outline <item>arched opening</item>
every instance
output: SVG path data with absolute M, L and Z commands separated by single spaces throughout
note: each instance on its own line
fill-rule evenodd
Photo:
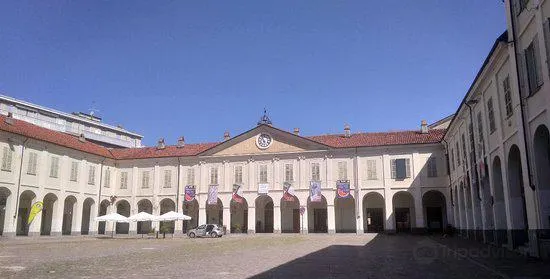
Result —
M 536 129 L 534 136 L 534 153 L 535 157 L 537 181 L 540 204 L 540 208 L 545 209 L 541 214 L 542 229 L 550 229 L 550 157 L 550 137 L 549 132 L 546 126 L 542 125 Z
M 147 199 L 143 199 L 138 202 L 137 207 L 138 205 L 138 213 L 143 212 L 150 213 L 148 214 L 153 214 L 153 206 L 151 201 Z M 140 234 L 146 234 L 150 232 L 152 228 L 152 222 L 150 221 L 140 221 L 138 222 L 137 223 L 137 233 Z
M 63 220 L 62 229 L 62 234 L 65 235 L 71 235 L 72 229 L 74 227 L 73 224 L 74 219 L 73 216 L 76 209 L 76 205 L 77 199 L 73 196 L 67 196 L 64 202 Z
M 465 187 L 463 182 L 461 180 L 460 185 L 457 193 L 458 195 L 458 202 L 460 217 L 460 225 L 461 233 L 463 233 L 463 231 L 467 229 L 466 207 L 465 192 Z
M 495 222 L 495 242 L 498 246 L 507 242 L 507 213 L 505 204 L 503 182 L 503 178 L 500 159 L 498 156 L 494 158 L 492 166 L 493 182 L 493 211 Z
M 288 198 L 281 198 L 281 233 L 299 233 L 302 226 L 300 222 L 300 203 L 297 197 L 293 196 L 289 196 Z
M 160 213 L 161 215 L 167 213 L 171 211 L 175 211 L 175 204 L 173 200 L 168 198 L 164 198 L 160 203 Z M 165 231 L 164 232 L 173 234 L 174 233 L 175 225 L 175 221 L 161 221 L 160 224 L 161 231 Z
M 107 214 L 110 203 L 108 200 L 103 200 L 100 204 L 98 216 L 103 216 Z M 106 230 L 106 223 L 105 221 L 101 221 L 99 222 L 98 223 L 98 234 L 105 234 Z
M 384 224 L 385 216 L 384 212 L 385 204 L 384 199 L 380 193 L 375 192 L 371 192 L 366 194 L 363 199 L 363 212 L 364 232 L 378 233 L 384 231 Z
M 183 221 L 183 233 L 187 233 L 188 230 L 198 227 L 199 211 L 199 205 L 196 199 L 191 200 L 190 202 L 186 201 L 183 204 L 183 214 L 184 214 L 191 217 L 193 219 L 189 220 Z
M 255 233 L 273 233 L 274 227 L 274 205 L 273 201 L 271 197 L 267 195 L 261 195 L 256 198 L 255 203 L 256 216 Z
M 52 193 L 49 193 L 43 197 L 43 206 L 41 222 L 41 226 L 40 235 L 51 235 L 52 223 L 53 218 L 53 214 L 56 210 L 58 202 L 57 203 L 58 199 L 56 195 Z
M 6 210 L 8 198 L 10 197 L 11 193 L 11 192 L 8 188 L 4 187 L 0 187 L 0 236 L 3 235 L 4 229 L 4 225 L 6 221 Z
M 27 236 L 29 231 L 28 218 L 30 214 L 33 201 L 36 197 L 35 193 L 29 190 L 25 190 L 20 196 L 19 201 L 17 220 L 16 235 L 21 236 Z
M 354 197 L 350 194 L 345 198 L 341 198 L 337 196 L 334 201 L 335 207 L 335 229 L 336 233 L 356 233 L 355 203 Z
M 247 233 L 248 229 L 248 205 L 246 199 L 242 197 L 242 202 L 235 201 L 234 199 L 231 199 L 230 206 L 230 233 Z
M 125 200 L 121 200 L 116 204 L 117 213 L 126 217 L 130 217 L 130 206 L 129 202 Z M 116 234 L 128 234 L 129 232 L 129 223 L 118 223 L 117 221 L 116 226 L 116 231 L 115 229 Z
M 446 214 L 446 201 L 444 195 L 439 191 L 434 190 L 430 190 L 423 195 L 422 201 L 425 219 L 426 226 L 429 232 L 442 232 L 445 227 L 447 223 Z
M 308 233 L 328 233 L 327 210 L 327 202 L 324 196 L 321 194 L 321 201 L 312 201 L 308 197 L 307 209 L 308 207 Z
M 223 205 L 222 201 L 218 198 L 216 204 L 206 204 L 206 213 L 207 223 L 210 224 L 215 224 L 222 225 L 223 223 Z
M 393 199 L 394 215 L 395 213 L 396 231 L 399 232 L 410 232 L 413 226 L 415 228 L 415 216 L 414 199 L 412 195 L 407 192 L 401 191 L 394 194 Z
M 514 249 L 528 242 L 528 225 L 524 186 L 523 180 L 521 158 L 519 148 L 514 144 L 510 149 L 508 157 L 508 184 L 509 190 L 512 225 L 512 242 Z
M 465 203 L 466 219 L 466 225 L 467 225 L 466 229 L 468 229 L 468 234 L 473 233 L 473 231 L 471 231 L 474 227 L 474 219 L 472 207 L 472 197 L 470 179 L 468 174 L 466 174 L 466 182 L 464 186 L 464 195 L 465 195 L 464 199 Z
M 95 201 L 91 198 L 87 198 L 84 200 L 82 212 L 81 229 L 81 234 L 84 235 L 88 235 L 90 231 L 90 225 L 92 214 L 92 208 L 95 203 Z

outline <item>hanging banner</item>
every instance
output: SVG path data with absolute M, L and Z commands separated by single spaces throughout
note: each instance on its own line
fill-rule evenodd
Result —
M 350 184 L 348 180 L 340 180 L 338 181 L 337 182 L 337 194 L 338 198 L 348 198 L 351 196 L 350 193 Z
M 263 195 L 267 195 L 269 191 L 269 184 L 265 183 L 262 183 L 258 184 L 258 194 Z
M 284 201 L 293 202 L 295 199 L 295 193 L 293 188 L 291 184 L 287 182 L 286 181 L 283 185 L 283 199 Z
M 196 191 L 195 186 L 193 185 L 188 185 L 186 186 L 185 187 L 185 191 L 184 189 L 185 194 L 184 199 L 186 202 L 190 202 L 194 200 L 195 199 Z
M 233 201 L 237 202 L 242 204 L 244 199 L 243 198 L 242 189 L 241 185 L 235 184 L 233 186 L 233 192 L 232 197 Z
M 33 204 L 31 208 L 30 213 L 28 217 L 27 224 L 30 225 L 34 219 L 36 215 L 42 211 L 43 207 L 43 202 L 39 201 Z
M 321 188 L 321 183 L 318 181 L 311 181 L 310 186 L 310 198 L 311 202 L 318 202 L 322 201 Z
M 208 193 L 208 198 L 207 203 L 212 205 L 213 204 L 217 204 L 218 194 L 218 185 L 210 185 Z

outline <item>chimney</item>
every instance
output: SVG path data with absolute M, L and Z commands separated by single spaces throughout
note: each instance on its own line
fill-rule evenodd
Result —
M 224 134 L 224 141 L 226 141 L 230 139 L 230 135 L 229 131 L 225 131 Z
M 7 117 L 5 119 L 5 123 L 11 125 L 13 125 L 14 121 L 13 120 L 13 114 L 12 112 L 8 112 Z
M 160 138 L 158 141 L 157 145 L 157 149 L 164 149 L 166 147 L 165 144 L 164 138 Z
M 79 138 L 78 138 L 80 142 L 85 142 L 86 140 L 86 139 L 83 133 L 82 132 L 79 136 Z
M 185 145 L 185 143 L 184 136 L 182 136 L 178 138 L 177 143 L 177 147 L 180 148 L 184 147 Z
M 300 133 L 300 129 L 298 128 L 294 128 L 294 131 L 293 132 L 295 135 L 299 135 Z
M 423 134 L 427 134 L 428 132 L 428 128 L 426 120 L 422 120 L 421 123 L 421 133 Z
M 351 133 L 350 126 L 349 124 L 345 124 L 344 129 L 344 134 L 346 138 L 350 138 L 351 137 Z

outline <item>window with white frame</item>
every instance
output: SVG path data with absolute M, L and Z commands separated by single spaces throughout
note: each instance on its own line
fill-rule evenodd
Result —
M 344 161 L 339 161 L 338 164 L 338 180 L 347 180 L 347 163 Z
M 195 174 L 194 169 L 190 167 L 187 171 L 187 185 L 194 185 L 195 183 Z
M 318 163 L 311 163 L 311 180 L 314 181 L 320 181 L 320 164 Z
M 493 102 L 492 97 L 487 100 L 487 110 L 488 114 L 489 122 L 490 133 L 493 133 L 496 129 L 495 119 L 494 112 Z
M 234 183 L 237 184 L 242 184 L 243 167 L 240 165 L 236 165 L 234 168 Z
M 164 183 L 163 187 L 166 188 L 171 188 L 171 187 L 172 181 L 171 183 L 172 177 L 172 171 L 170 170 L 164 170 Z
M 38 156 L 36 152 L 30 152 L 29 155 L 28 163 L 27 168 L 27 174 L 32 175 L 36 175 L 37 162 Z
M 72 162 L 71 162 L 70 179 L 70 181 L 76 182 L 78 177 L 78 173 L 79 163 L 74 161 Z
M 259 175 L 259 182 L 262 183 L 266 183 L 268 182 L 268 178 L 267 165 L 263 164 L 264 165 L 260 165 L 259 170 L 260 168 Z
M 510 86 L 509 77 L 507 76 L 503 81 L 503 86 L 504 98 L 505 104 L 506 116 L 509 117 L 512 115 L 513 115 L 513 111 L 511 95 L 511 90 Z
M 410 159 L 406 158 L 408 159 L 391 159 L 391 178 L 394 179 L 398 179 L 400 180 L 411 177 L 410 166 Z
M 367 179 L 370 180 L 376 180 L 377 178 L 376 160 L 367 160 Z
M 58 177 L 59 159 L 58 157 L 51 157 L 50 171 L 50 175 L 49 176 L 53 178 L 57 178 Z
M 88 179 L 88 184 L 93 185 L 95 185 L 95 166 L 91 165 L 89 166 Z
M 293 164 L 285 164 L 285 182 L 292 182 L 293 180 Z
M 218 168 L 216 167 L 211 167 L 210 170 L 210 185 L 218 185 Z
M 142 171 L 142 188 L 149 188 L 150 186 L 150 171 Z
M 433 156 L 432 156 L 428 158 L 427 165 L 427 176 L 430 177 L 436 177 L 438 176 L 437 171 L 437 158 Z
M 11 172 L 12 168 L 12 152 L 13 152 L 10 147 L 4 147 L 3 150 L 3 154 L 1 170 Z
M 120 173 L 120 189 L 127 189 L 128 183 L 128 172 L 125 171 Z

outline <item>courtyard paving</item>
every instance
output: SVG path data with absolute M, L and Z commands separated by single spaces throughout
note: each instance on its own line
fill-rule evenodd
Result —
M 550 269 L 548 264 L 501 250 L 454 238 L 404 235 L 347 234 L 329 235 L 258 235 L 234 235 L 216 239 L 192 239 L 180 237 L 161 239 L 72 237 L 56 238 L 32 238 L 0 239 L 0 278 L 118 278 L 122 277 L 193 278 L 550 278 Z

